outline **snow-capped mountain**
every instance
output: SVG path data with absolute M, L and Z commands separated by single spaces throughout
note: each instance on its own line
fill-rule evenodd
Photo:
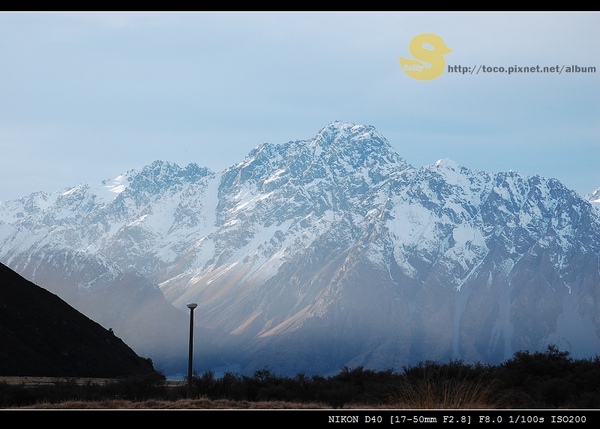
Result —
M 0 261 L 41 286 L 72 296 L 67 303 L 89 296 L 88 303 L 116 294 L 136 279 L 139 306 L 150 296 L 167 299 L 185 318 L 186 302 L 197 301 L 198 359 L 203 370 L 226 364 L 246 372 L 267 366 L 279 373 L 330 373 L 346 365 L 380 369 L 399 368 L 423 359 L 499 362 L 519 350 L 543 350 L 551 343 L 586 358 L 600 352 L 600 218 L 592 205 L 556 180 L 507 172 L 494 174 L 466 169 L 447 159 L 418 169 L 409 165 L 373 127 L 334 121 L 309 140 L 258 146 L 242 161 L 219 173 L 191 164 L 184 168 L 160 160 L 138 171 L 130 171 L 93 188 L 84 184 L 52 194 L 38 193 L 0 205 Z M 180 329 L 178 348 L 185 354 L 186 323 L 165 312 L 138 317 L 134 323 Z M 141 324 L 135 334 L 121 337 L 139 353 L 149 349 L 148 341 L 139 351 Z M 114 308 L 114 303 L 96 310 L 100 324 Z M 153 360 L 167 358 L 153 349 Z M 151 343 L 160 349 L 160 340 Z
M 588 195 L 586 195 L 586 199 L 595 207 L 599 210 L 600 210 L 600 188 L 599 188 L 594 191 Z

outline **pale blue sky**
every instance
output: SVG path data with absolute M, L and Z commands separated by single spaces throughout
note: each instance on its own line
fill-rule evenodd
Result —
M 372 12 L 286 13 L 267 12 L 109 13 L 33 13 L 1 12 L 0 21 L 0 202 L 41 190 L 49 192 L 81 183 L 95 184 L 158 159 L 185 165 L 192 162 L 218 171 L 242 160 L 251 149 L 264 142 L 277 143 L 310 138 L 334 119 L 375 126 L 411 165 L 419 167 L 447 157 L 469 168 L 493 172 L 514 170 L 525 174 L 556 178 L 582 195 L 600 187 L 600 62 L 600 16 L 597 12 L 461 13 Z M 571 66 L 596 67 L 596 73 L 463 75 L 444 72 L 437 80 L 417 81 L 405 75 L 398 62 L 399 56 L 411 57 L 408 47 L 412 37 L 425 32 L 440 35 L 452 52 L 445 56 L 447 64 L 469 66 Z

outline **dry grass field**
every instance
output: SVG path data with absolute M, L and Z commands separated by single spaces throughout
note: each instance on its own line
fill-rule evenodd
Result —
M 18 407 L 22 409 L 146 409 L 275 409 L 325 409 L 330 408 L 327 404 L 319 403 L 291 403 L 283 401 L 265 401 L 261 402 L 247 401 L 235 401 L 222 399 L 216 400 L 205 398 L 198 398 L 194 399 L 181 399 L 173 401 L 159 400 L 134 401 L 117 399 L 113 400 L 89 401 L 72 400 L 59 403 L 49 403 L 41 402 L 35 405 Z M 64 382 L 74 383 L 80 385 L 92 384 L 101 385 L 116 381 L 113 379 L 99 378 L 35 377 L 1 376 L 0 383 L 6 383 L 10 385 L 22 385 L 28 387 L 36 387 Z M 174 388 L 183 386 L 184 382 L 168 380 L 166 384 Z
M 209 410 L 281 410 L 286 409 L 290 410 L 313 409 L 329 409 L 329 405 L 317 403 L 292 403 L 281 401 L 266 401 L 262 402 L 242 401 L 220 400 L 213 400 L 205 398 L 199 398 L 195 399 L 182 399 L 174 401 L 156 400 L 149 400 L 137 402 L 125 400 L 107 400 L 94 402 L 82 401 L 68 401 L 61 403 L 40 403 L 33 406 L 18 407 L 21 409 L 78 409 L 82 410 L 99 409 L 140 410 L 154 409 L 171 410 L 204 409 Z
M 152 409 L 177 410 L 190 409 L 223 410 L 286 410 L 333 409 L 330 404 L 322 402 L 253 401 L 242 400 L 212 399 L 205 397 L 171 400 L 153 399 L 137 401 L 121 399 L 108 399 L 96 401 L 87 401 L 75 399 L 61 402 L 47 402 L 41 401 L 33 405 L 14 407 L 10 408 L 29 409 L 70 409 L 89 410 L 93 409 L 136 410 Z M 415 392 L 404 398 L 395 397 L 395 401 L 384 403 L 378 405 L 354 403 L 347 403 L 341 408 L 348 409 L 399 409 L 432 408 L 436 409 L 457 407 L 480 408 L 490 408 L 490 404 L 481 401 L 485 398 L 485 392 L 480 390 L 460 395 L 455 392 L 448 392 L 443 395 L 436 394 L 428 388 L 423 391 Z M 36 377 L 16 377 L 0 377 L 0 383 L 30 387 L 50 386 L 60 383 L 68 383 L 82 386 L 89 385 L 105 385 L 118 380 L 103 378 Z M 185 389 L 184 381 L 166 380 L 167 387 Z M 458 404 L 458 398 L 462 398 Z
M 0 383 L 6 383 L 10 385 L 23 385 L 27 387 L 35 387 L 47 385 L 53 385 L 62 382 L 68 382 L 80 385 L 93 384 L 102 385 L 111 382 L 116 381 L 115 379 L 105 378 L 88 378 L 66 377 L 42 377 L 20 376 L 0 376 Z
M 53 403 L 41 402 L 34 405 L 17 407 L 21 409 L 156 409 L 325 409 L 330 407 L 326 404 L 318 403 L 291 403 L 283 401 L 265 401 L 261 402 L 247 401 L 235 401 L 222 399 L 216 400 L 205 398 L 197 398 L 195 399 L 181 399 L 172 401 L 164 400 L 133 401 L 120 399 L 96 401 L 89 401 L 73 400 L 60 403 Z M 0 376 L 0 383 L 5 383 L 9 385 L 21 385 L 27 387 L 53 386 L 57 383 L 70 383 L 78 385 L 103 385 L 117 381 L 116 379 L 102 378 L 43 377 L 17 376 Z M 166 380 L 166 385 L 173 388 L 184 387 L 184 381 Z

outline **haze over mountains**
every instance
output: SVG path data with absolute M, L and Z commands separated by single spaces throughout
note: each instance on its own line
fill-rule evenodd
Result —
M 96 187 L 81 185 L 49 194 L 41 192 L 0 204 L 0 261 L 63 299 L 104 326 L 110 327 L 141 356 L 152 358 L 157 370 L 184 372 L 187 355 L 187 302 L 197 301 L 196 370 L 218 368 L 247 372 L 267 366 L 279 374 L 338 372 L 343 366 L 396 370 L 420 360 L 458 359 L 498 363 L 520 350 L 543 350 L 552 343 L 578 357 L 590 357 L 600 352 L 600 220 L 597 210 L 586 200 L 554 179 L 509 172 L 493 173 L 470 170 L 446 159 L 420 168 L 410 166 L 373 127 L 333 121 L 309 140 L 257 146 L 240 162 L 218 173 L 192 163 L 184 167 L 162 161 L 120 175 Z

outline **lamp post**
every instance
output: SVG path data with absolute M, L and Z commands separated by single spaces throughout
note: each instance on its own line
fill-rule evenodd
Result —
M 193 349 L 193 332 L 194 320 L 193 316 L 194 310 L 197 306 L 197 303 L 188 303 L 187 306 L 190 310 L 190 316 L 189 339 L 189 348 L 188 371 L 187 397 L 190 398 L 192 389 L 192 371 Z

